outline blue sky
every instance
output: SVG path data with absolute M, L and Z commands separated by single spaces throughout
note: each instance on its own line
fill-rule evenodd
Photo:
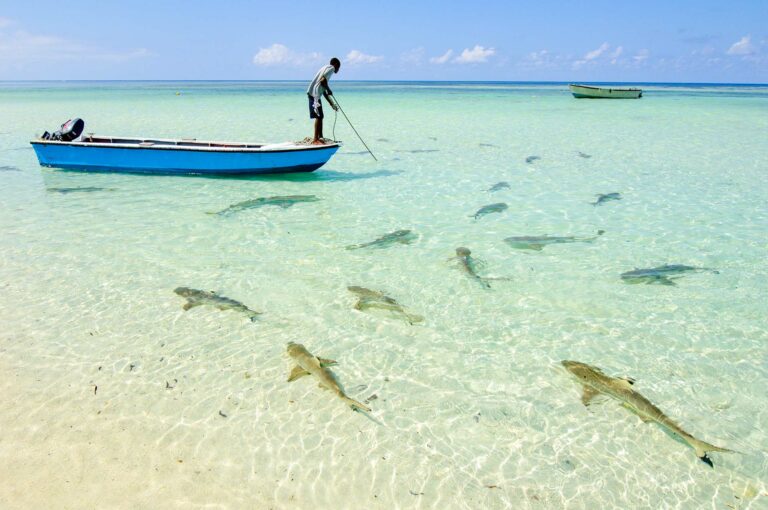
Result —
M 287 2 L 167 0 L 97 1 L 0 1 L 0 80 L 147 79 L 310 79 L 317 67 L 335 55 L 343 61 L 338 79 L 396 80 L 635 81 L 768 83 L 768 0 L 590 1 L 434 1 L 402 0 L 313 2 L 297 0 Z

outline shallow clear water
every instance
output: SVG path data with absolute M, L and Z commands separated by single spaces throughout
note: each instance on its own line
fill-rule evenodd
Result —
M 0 499 L 1 507 L 220 508 L 766 508 L 768 504 L 768 299 L 768 87 L 649 86 L 642 101 L 575 101 L 563 85 L 337 83 L 334 92 L 380 161 L 373 161 L 340 116 L 334 132 L 346 145 L 325 167 L 309 175 L 232 179 L 77 173 L 40 168 L 27 141 L 73 116 L 85 118 L 88 133 L 252 141 L 295 141 L 311 134 L 303 88 L 297 83 L 33 83 L 0 85 L 0 415 Z M 611 401 L 584 408 L 576 380 L 558 364 L 564 358 L 587 362 L 614 376 L 633 376 L 635 388 L 696 437 L 739 453 L 712 453 L 714 471 L 696 459 L 693 450 Z M 332 369 L 351 397 L 370 400 L 371 414 L 355 413 L 309 378 L 285 383 L 292 364 L 284 351 L 287 341 L 303 342 L 312 353 L 340 362 Z M 426 320 L 413 326 L 389 314 L 357 311 L 349 284 L 380 290 Z M 202 306 L 184 312 L 178 286 L 217 291 L 263 313 L 255 324 L 237 312 Z M 670 263 L 718 269 L 719 273 L 690 273 L 668 285 L 627 285 L 620 273 Z M 315 194 L 321 201 L 243 211 L 226 217 L 207 214 L 254 197 Z M 503 238 L 529 235 L 592 236 L 605 231 L 596 241 L 549 245 L 540 251 L 513 249 Z M 510 280 L 491 280 L 489 290 L 465 274 L 451 258 L 461 245 L 482 261 L 480 275 Z M 380 249 L 345 250 L 401 228 L 418 233 L 417 242 Z M 505 202 L 508 210 L 471 219 L 480 206 Z M 622 200 L 594 206 L 595 194 L 621 192 Z M 332 135 L 333 116 L 329 109 L 325 132 Z M 104 188 L 61 193 L 54 188 Z M 500 180 L 511 188 L 488 192 Z

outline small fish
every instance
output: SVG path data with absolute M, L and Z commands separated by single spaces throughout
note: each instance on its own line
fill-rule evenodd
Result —
M 681 277 L 686 273 L 695 272 L 710 272 L 714 274 L 719 274 L 719 270 L 675 264 L 672 265 L 666 264 L 665 265 L 653 268 L 637 269 L 623 273 L 620 276 L 625 283 L 632 284 L 657 284 L 671 286 L 677 285 L 673 280 Z
M 250 209 L 258 208 L 266 206 L 276 206 L 285 209 L 292 207 L 295 203 L 314 202 L 321 200 L 314 195 L 292 195 L 290 196 L 284 196 L 262 197 L 237 203 L 215 213 L 208 213 L 224 216 Z
M 499 146 L 493 144 L 487 143 L 478 143 L 479 147 L 496 148 Z
M 580 151 L 579 150 L 578 154 L 581 158 L 588 159 L 592 157 L 591 155 L 584 153 Z
M 490 188 L 486 191 L 490 192 L 494 192 L 499 191 L 503 189 L 510 189 L 511 187 L 508 182 L 504 181 L 495 184 Z
M 393 232 L 388 233 L 373 241 L 365 243 L 347 246 L 346 249 L 349 250 L 372 247 L 375 248 L 385 248 L 397 244 L 403 244 L 407 245 L 412 243 L 418 239 L 418 235 L 410 230 L 397 230 Z
M 427 153 L 432 153 L 439 152 L 439 150 L 437 149 L 417 149 L 413 150 L 401 150 L 397 152 L 405 152 L 414 154 Z
M 471 255 L 471 250 L 464 247 L 456 248 L 456 257 L 459 261 L 466 274 L 479 283 L 483 288 L 490 289 L 491 287 L 486 278 L 480 277 L 477 271 L 478 260 L 474 259 Z
M 385 142 L 389 142 L 389 139 L 385 138 L 380 138 L 376 139 L 377 141 L 387 143 Z
M 371 412 L 371 408 L 360 402 L 347 396 L 336 380 L 334 376 L 327 367 L 337 365 L 337 361 L 317 357 L 313 355 L 301 344 L 297 344 L 290 341 L 287 345 L 287 351 L 289 355 L 295 363 L 294 367 L 291 371 L 287 381 L 292 382 L 306 375 L 314 376 L 318 380 L 320 387 L 330 390 L 353 409 Z
M 570 373 L 576 376 L 583 388 L 582 402 L 585 406 L 590 404 L 591 400 L 599 395 L 604 395 L 619 401 L 625 408 L 638 415 L 643 422 L 653 422 L 672 433 L 694 449 L 697 457 L 703 462 L 713 468 L 712 460 L 708 457 L 707 452 L 731 452 L 731 451 L 702 441 L 691 435 L 642 395 L 634 390 L 634 380 L 629 378 L 614 378 L 606 375 L 598 368 L 581 362 L 565 360 L 561 363 Z
M 504 238 L 504 241 L 512 247 L 516 249 L 540 251 L 547 245 L 580 242 L 592 242 L 605 233 L 605 230 L 598 230 L 596 236 L 590 237 L 560 236 L 521 236 Z
M 536 161 L 542 159 L 538 156 L 534 155 L 532 156 L 528 156 L 525 161 L 527 164 L 531 164 Z
M 411 325 L 415 323 L 422 322 L 424 318 L 418 315 L 408 313 L 396 300 L 386 295 L 382 292 L 357 286 L 349 286 L 348 290 L 358 296 L 358 300 L 354 307 L 356 310 L 365 311 L 371 309 L 375 309 L 382 310 L 393 313 L 396 317 L 403 319 Z
M 73 187 L 71 188 L 48 188 L 47 191 L 50 192 L 57 192 L 63 194 L 82 192 L 87 193 L 87 192 L 110 191 L 114 191 L 114 188 L 89 187 Z
M 19 171 L 21 170 L 17 167 L 13 166 L 0 166 L 0 172 L 8 172 L 15 171 Z
M 475 214 L 471 216 L 476 220 L 488 214 L 493 213 L 499 213 L 504 211 L 508 209 L 507 203 L 494 203 L 481 207 Z
M 597 200 L 591 204 L 594 206 L 602 205 L 604 202 L 623 200 L 622 199 L 621 193 L 615 192 L 605 194 L 600 194 L 596 195 Z
M 178 287 L 173 291 L 180 296 L 186 298 L 187 302 L 183 306 L 183 310 L 186 311 L 197 306 L 204 305 L 214 306 L 220 310 L 235 310 L 246 314 L 253 323 L 261 313 L 250 309 L 242 303 L 233 299 L 218 295 L 217 293 L 184 287 Z

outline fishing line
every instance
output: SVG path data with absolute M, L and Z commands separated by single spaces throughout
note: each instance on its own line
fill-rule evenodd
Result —
M 359 134 L 349 119 L 336 98 L 335 94 L 333 97 L 336 105 L 343 115 L 359 139 L 376 162 L 378 160 L 369 148 L 365 142 Z M 335 139 L 335 134 L 334 137 Z

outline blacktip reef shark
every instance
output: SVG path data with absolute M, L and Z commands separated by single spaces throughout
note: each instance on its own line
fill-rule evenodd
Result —
M 57 192 L 63 194 L 75 193 L 80 192 L 86 193 L 90 192 L 107 191 L 115 191 L 115 188 L 89 187 L 60 187 L 56 188 L 48 188 L 47 191 L 50 192 Z
M 348 290 L 358 296 L 358 300 L 354 308 L 360 311 L 365 311 L 369 309 L 376 309 L 388 311 L 394 313 L 396 316 L 405 320 L 412 325 L 415 323 L 422 322 L 424 318 L 418 315 L 408 313 L 395 299 L 388 296 L 382 292 L 357 286 L 347 286 Z
M 562 236 L 518 236 L 505 238 L 504 241 L 514 249 L 541 251 L 546 245 L 580 242 L 592 242 L 605 233 L 605 230 L 598 230 L 596 236 L 588 237 Z
M 645 422 L 654 422 L 680 439 L 694 449 L 698 458 L 709 466 L 714 467 L 712 461 L 706 452 L 732 452 L 732 451 L 707 443 L 696 438 L 684 430 L 680 426 L 642 395 L 633 389 L 634 380 L 629 378 L 614 378 L 606 375 L 598 368 L 581 362 L 565 360 L 561 364 L 578 379 L 583 388 L 582 402 L 586 407 L 597 395 L 605 395 L 618 401 L 626 408 L 636 414 Z
M 490 192 L 494 192 L 499 191 L 503 189 L 510 189 L 510 187 L 509 183 L 505 181 L 502 181 L 495 184 L 490 188 L 485 191 Z
M 197 306 L 204 305 L 214 306 L 220 310 L 234 310 L 246 314 L 253 323 L 261 313 L 250 309 L 242 303 L 233 299 L 218 295 L 217 293 L 210 291 L 205 291 L 184 287 L 178 287 L 173 291 L 180 296 L 186 298 L 187 302 L 183 306 L 183 310 L 186 311 Z
M 615 192 L 611 192 L 613 193 L 601 194 L 596 195 L 597 199 L 595 202 L 591 202 L 593 206 L 598 206 L 610 201 L 615 201 L 622 200 L 621 193 Z
M 531 164 L 536 161 L 542 159 L 538 156 L 534 155 L 530 156 L 528 156 L 525 161 L 527 164 Z
M 454 259 L 458 260 L 460 266 L 468 276 L 479 283 L 483 288 L 490 289 L 491 287 L 489 282 L 493 280 L 502 280 L 509 281 L 509 278 L 497 278 L 481 277 L 477 271 L 484 266 L 484 262 L 471 256 L 471 250 L 465 247 L 460 247 L 455 249 L 456 255 Z
M 495 203 L 481 207 L 474 215 L 470 216 L 476 220 L 488 214 L 495 213 L 499 213 L 504 211 L 508 209 L 508 205 L 505 203 Z
M 287 345 L 287 353 L 296 364 L 290 373 L 287 381 L 291 382 L 306 375 L 314 376 L 318 381 L 321 388 L 330 390 L 353 409 L 371 412 L 370 408 L 356 400 L 351 398 L 346 395 L 336 380 L 334 376 L 327 367 L 337 365 L 337 361 L 317 357 L 313 355 L 301 344 L 297 344 L 290 341 Z
M 719 274 L 719 271 L 709 268 L 698 267 L 676 264 L 671 265 L 668 264 L 654 268 L 637 269 L 623 273 L 620 276 L 625 283 L 632 284 L 658 284 L 663 285 L 674 286 L 677 284 L 672 280 L 682 277 L 685 273 L 694 272 L 710 272 L 714 274 Z
M 231 205 L 225 209 L 214 213 L 207 213 L 224 216 L 250 209 L 258 208 L 266 206 L 276 206 L 285 209 L 289 208 L 298 203 L 311 202 L 315 202 L 320 200 L 316 195 L 290 195 L 285 196 L 261 197 L 241 202 Z
M 373 241 L 360 244 L 350 245 L 346 247 L 347 250 L 351 250 L 365 248 L 385 248 L 397 244 L 403 244 L 407 245 L 412 243 L 418 239 L 418 235 L 410 230 L 397 230 L 393 232 L 388 233 Z

